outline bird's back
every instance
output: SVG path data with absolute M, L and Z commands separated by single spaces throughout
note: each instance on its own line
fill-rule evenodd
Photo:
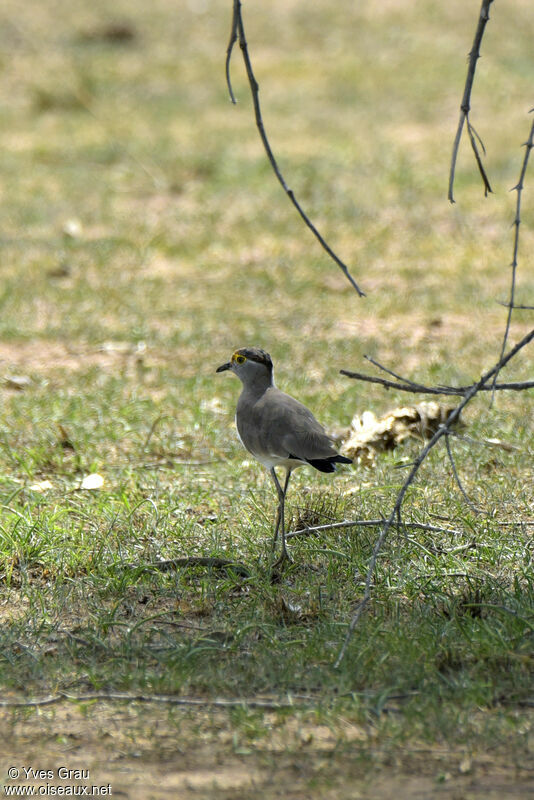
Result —
M 272 462 L 273 458 L 285 459 L 292 458 L 305 461 L 327 459 L 337 456 L 331 440 L 327 435 L 321 425 L 307 408 L 297 400 L 281 391 L 276 386 L 271 386 L 259 395 L 245 387 L 239 397 L 236 415 L 236 422 L 239 435 L 244 447 L 263 463 Z

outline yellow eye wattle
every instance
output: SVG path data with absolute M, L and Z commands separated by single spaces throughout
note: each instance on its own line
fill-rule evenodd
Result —
M 235 354 L 233 358 L 233 359 L 236 363 L 241 364 L 245 362 L 246 361 L 246 357 L 240 354 Z

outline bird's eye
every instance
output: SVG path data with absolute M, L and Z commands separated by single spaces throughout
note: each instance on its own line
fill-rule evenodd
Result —
M 245 362 L 246 361 L 246 357 L 242 355 L 236 355 L 234 360 L 235 360 L 236 363 L 241 364 Z

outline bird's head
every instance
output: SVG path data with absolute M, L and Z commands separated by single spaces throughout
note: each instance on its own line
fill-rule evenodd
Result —
M 223 364 L 217 368 L 216 372 L 221 372 L 229 370 L 235 373 L 243 383 L 253 382 L 260 378 L 264 380 L 267 378 L 272 380 L 273 366 L 270 355 L 265 351 L 259 348 L 253 347 L 245 347 L 239 349 L 234 352 L 229 362 Z

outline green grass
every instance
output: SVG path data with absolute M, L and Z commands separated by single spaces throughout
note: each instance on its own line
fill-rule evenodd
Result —
M 251 52 L 260 84 L 266 125 L 288 182 L 369 296 L 360 301 L 304 228 L 272 176 L 258 139 L 238 51 L 232 66 L 238 107 L 228 104 L 222 64 L 229 30 L 229 4 L 169 4 L 115 3 L 114 17 L 126 19 L 135 34 L 131 43 L 105 42 L 92 34 L 110 20 L 106 4 L 72 2 L 57 15 L 54 2 L 6 3 L 0 15 L 4 52 L 0 77 L 0 137 L 4 166 L 0 353 L 3 378 L 22 374 L 31 380 L 22 392 L 3 384 L 0 424 L 0 687 L 28 697 L 53 691 L 126 690 L 193 696 L 306 695 L 333 726 L 338 715 L 375 724 L 394 744 L 411 736 L 463 744 L 491 736 L 509 746 L 508 727 L 519 733 L 531 697 L 534 666 L 534 586 L 532 566 L 532 515 L 533 393 L 477 399 L 465 414 L 469 441 L 452 441 L 465 490 L 482 511 L 477 517 L 462 500 L 443 449 L 432 452 L 405 501 L 404 519 L 450 527 L 455 535 L 410 531 L 408 538 L 392 531 L 379 558 L 372 598 L 339 669 L 332 668 L 362 587 L 378 528 L 342 530 L 292 541 L 293 563 L 280 584 L 271 585 L 268 568 L 274 497 L 266 476 L 241 449 L 232 427 L 238 382 L 214 372 L 237 345 L 258 344 L 272 352 L 278 384 L 308 404 L 327 426 L 347 425 L 356 412 L 385 410 L 412 399 L 341 377 L 339 368 L 363 370 L 366 352 L 416 381 L 466 383 L 496 362 L 502 337 L 510 269 L 514 196 L 507 192 L 518 179 L 533 76 L 526 4 L 494 10 L 473 95 L 473 121 L 484 139 L 494 194 L 485 201 L 472 157 L 462 143 L 454 208 L 445 201 L 448 164 L 477 8 L 461 3 L 397 4 L 384 14 L 374 4 L 280 3 L 245 9 Z M 380 458 L 376 469 L 341 470 L 334 478 L 299 470 L 290 493 L 292 523 L 387 517 L 418 446 L 414 441 Z M 250 580 L 194 568 L 162 574 L 143 573 L 142 564 L 189 554 L 232 558 L 250 566 Z M 527 176 L 517 300 L 531 303 L 534 285 L 527 261 L 534 245 L 534 216 Z M 530 350 L 516 358 L 505 377 L 521 381 L 533 372 Z M 236 711 L 228 726 L 261 738 L 261 724 Z M 101 491 L 80 490 L 82 478 L 95 471 L 105 478 Z M 511 341 L 517 341 L 532 324 L 526 311 L 512 325 Z

